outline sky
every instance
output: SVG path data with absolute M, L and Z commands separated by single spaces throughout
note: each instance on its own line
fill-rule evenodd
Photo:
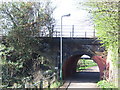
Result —
M 89 33 L 89 36 L 90 36 L 94 35 L 91 33 L 94 31 L 93 26 L 91 22 L 89 17 L 90 17 L 90 14 L 87 12 L 89 11 L 83 10 L 83 6 L 80 5 L 78 1 L 78 0 L 52 0 L 55 5 L 56 5 L 56 9 L 54 13 L 54 16 L 56 20 L 56 24 L 58 29 L 56 30 L 58 31 L 60 30 L 60 26 L 57 26 L 62 24 L 60 24 L 61 20 L 61 16 L 65 15 L 70 13 L 72 15 L 69 17 L 63 17 L 62 21 L 63 25 L 63 33 L 67 35 L 63 35 L 65 36 L 68 35 L 68 32 L 70 36 L 72 34 L 70 34 L 72 31 L 72 25 L 74 25 L 74 34 L 76 37 L 81 35 L 82 36 L 84 36 L 85 34 L 85 32 L 89 32 L 87 35 L 88 36 Z M 84 2 L 87 0 L 79 0 L 79 1 Z M 83 34 L 80 33 L 82 32 Z M 64 26 L 65 25 L 67 26 Z
M 76 8 L 80 6 L 79 5 L 76 0 L 51 0 L 55 2 L 53 3 L 56 3 L 56 7 L 57 7 L 54 13 L 55 18 L 58 20 L 60 19 L 62 15 L 65 15 L 70 13 L 71 15 L 72 16 L 68 17 L 64 19 L 66 20 L 70 22 L 68 23 L 73 25 L 74 24 L 80 24 L 80 21 L 85 19 L 87 16 L 87 12 L 84 10 L 79 9 L 81 8 Z M 67 23 L 65 20 L 65 24 L 67 24 Z M 58 22 L 57 22 L 58 24 L 60 23 Z

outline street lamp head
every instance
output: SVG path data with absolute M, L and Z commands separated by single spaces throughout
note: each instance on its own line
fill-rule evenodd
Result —
M 72 14 L 68 14 L 65 16 L 70 16 Z
M 68 15 L 64 15 L 61 17 L 68 17 L 72 14 L 66 14 Z

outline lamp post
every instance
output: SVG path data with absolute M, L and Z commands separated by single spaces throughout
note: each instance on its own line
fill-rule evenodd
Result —
M 60 43 L 60 78 L 62 81 L 62 18 L 64 17 L 68 17 L 72 14 L 69 14 L 61 16 L 61 30 Z

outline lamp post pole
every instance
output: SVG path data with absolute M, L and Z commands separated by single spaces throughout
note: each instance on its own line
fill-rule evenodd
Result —
M 71 15 L 69 14 L 61 16 L 61 29 L 60 42 L 60 78 L 62 81 L 62 18 L 65 17 L 69 17 Z

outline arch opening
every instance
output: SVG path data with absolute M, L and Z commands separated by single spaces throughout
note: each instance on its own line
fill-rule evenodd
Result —
M 93 54 L 93 56 L 90 54 L 80 54 L 78 55 L 74 55 L 70 57 L 64 62 L 62 70 L 63 71 L 62 75 L 63 73 L 63 79 L 65 79 L 71 76 L 76 73 L 77 64 L 80 58 L 84 58 L 85 60 L 85 57 L 89 59 L 90 59 L 96 63 L 99 68 L 100 76 L 100 78 L 101 80 L 104 74 L 103 71 L 105 70 L 106 64 L 105 66 L 106 60 L 104 59 L 100 56 L 94 56 Z
M 92 60 L 90 56 L 84 54 L 84 55 L 81 56 L 77 63 L 76 72 L 99 72 L 99 69 L 97 63 L 93 60 Z M 94 70 L 91 69 L 94 67 Z

